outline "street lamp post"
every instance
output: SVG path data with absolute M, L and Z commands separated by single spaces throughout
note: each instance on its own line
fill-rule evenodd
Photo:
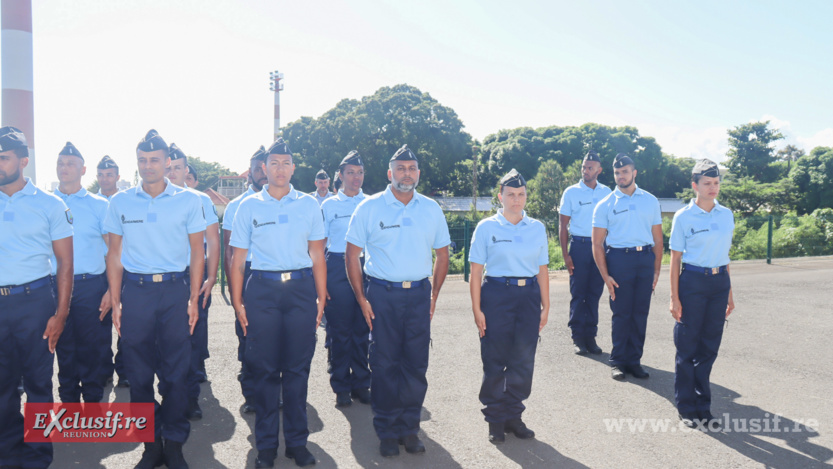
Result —
M 282 81 L 284 77 L 284 74 L 279 72 L 277 70 L 270 73 L 270 90 L 274 92 L 274 141 L 278 138 L 280 131 L 280 92 L 284 89 L 284 85 Z

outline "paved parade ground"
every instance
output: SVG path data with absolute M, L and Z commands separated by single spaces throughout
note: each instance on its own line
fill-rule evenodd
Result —
M 478 394 L 482 373 L 477 330 L 473 322 L 467 284 L 460 277 L 450 277 L 443 288 L 432 325 L 432 345 L 421 433 L 427 452 L 419 455 L 403 454 L 393 459 L 380 458 L 369 406 L 357 402 L 344 410 L 335 408 L 335 396 L 329 388 L 323 327 L 319 332 L 309 385 L 309 448 L 322 468 L 513 468 L 566 468 L 767 467 L 784 468 L 831 467 L 833 462 L 833 318 L 833 257 L 734 263 L 731 268 L 736 309 L 725 330 L 719 356 L 712 374 L 713 414 L 729 414 L 729 431 L 708 433 L 679 427 L 673 400 L 674 361 L 673 320 L 668 312 L 669 284 L 666 265 L 651 306 L 643 362 L 651 378 L 644 380 L 613 381 L 606 361 L 610 350 L 610 311 L 605 293 L 600 308 L 599 341 L 604 355 L 581 357 L 574 355 L 567 325 L 569 296 L 567 273 L 552 273 L 550 321 L 542 333 L 537 353 L 533 388 L 523 420 L 536 432 L 535 440 L 519 440 L 509 434 L 504 444 L 495 447 L 487 441 L 488 429 L 480 411 Z M 254 416 L 239 413 L 243 400 L 236 377 L 238 369 L 232 310 L 216 287 L 209 319 L 210 358 L 206 363 L 209 381 L 202 385 L 201 404 L 205 417 L 193 425 L 184 453 L 192 469 L 254 467 Z M 53 468 L 132 468 L 140 459 L 142 444 L 75 444 L 55 444 Z M 128 390 L 109 386 L 104 391 L 111 401 L 129 401 Z M 297 467 L 283 456 L 283 436 L 276 467 Z

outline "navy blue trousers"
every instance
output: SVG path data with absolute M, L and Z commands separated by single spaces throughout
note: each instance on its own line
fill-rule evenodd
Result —
M 374 312 L 369 359 L 372 372 L 371 383 L 371 404 L 374 415 L 374 427 L 379 438 L 398 438 L 417 433 L 419 429 L 421 410 L 427 389 L 426 373 L 428 368 L 430 335 L 430 307 L 431 285 L 427 280 L 419 287 L 407 289 L 391 288 L 368 281 L 366 295 Z
M 107 290 L 107 281 L 104 274 L 90 278 L 75 280 L 71 299 L 69 315 L 63 332 L 57 344 L 56 351 L 58 366 L 59 395 L 62 402 L 79 402 L 82 394 L 85 402 L 101 402 L 103 395 L 103 387 L 100 380 L 102 363 L 101 330 L 99 306 L 103 295 Z
M 484 374 L 479 396 L 481 402 L 485 407 L 482 411 L 487 422 L 500 423 L 508 420 L 520 418 L 525 408 L 522 402 L 529 397 L 531 392 L 535 355 L 541 317 L 541 298 L 540 288 L 537 282 L 521 287 L 493 281 L 486 279 L 481 289 L 481 307 L 486 319 L 486 333 L 480 340 Z
M 721 343 L 730 287 L 730 278 L 727 272 L 709 276 L 691 271 L 683 270 L 679 282 L 679 295 L 683 311 L 681 321 L 674 326 L 674 340 L 676 347 L 675 382 L 675 400 L 679 412 L 684 413 L 710 410 L 711 398 L 709 377 Z
M 344 255 L 330 252 L 327 256 L 327 287 L 330 298 L 325 308 L 330 367 L 330 384 L 335 393 L 345 392 L 370 387 L 370 371 L 368 363 L 369 335 L 369 328 L 346 275 Z
M 187 377 L 191 352 L 190 327 L 188 323 L 187 307 L 190 294 L 189 280 L 184 272 L 178 273 L 175 280 L 156 283 L 125 280 L 122 289 L 122 318 L 121 333 L 127 379 L 131 382 L 130 393 L 131 403 L 155 403 L 155 437 L 183 443 L 187 440 L 190 430 L 190 423 L 186 417 L 187 399 Z M 161 405 L 155 401 L 153 388 L 154 376 L 157 370 L 162 401 Z
M 612 350 L 608 361 L 613 365 L 624 366 L 639 365 L 642 357 L 652 293 L 655 257 L 652 250 L 624 252 L 608 249 L 606 257 L 609 276 L 613 277 L 619 286 L 615 291 L 616 299 L 610 299 L 610 305 L 612 312 Z
M 205 295 L 200 295 L 199 299 L 198 314 L 198 320 L 191 338 L 191 352 L 188 375 L 188 396 L 194 398 L 199 397 L 200 391 L 200 378 L 205 377 L 204 368 L 204 360 L 209 357 L 208 350 L 208 309 L 211 304 L 211 297 L 209 291 L 206 307 L 202 306 Z
M 235 315 L 235 331 L 238 341 L 237 357 L 241 364 L 241 370 L 242 374 L 240 378 L 241 388 L 243 396 L 247 400 L 252 397 L 254 392 L 253 375 L 248 372 L 247 366 L 245 360 L 245 343 L 246 337 L 243 333 L 243 330 Z M 246 261 L 244 275 L 243 294 L 245 295 L 246 288 L 251 272 L 251 263 Z
M 0 297 L 0 466 L 46 467 L 53 461 L 52 443 L 24 443 L 24 418 L 20 411 L 21 401 L 17 389 L 22 376 L 28 403 L 53 403 L 52 385 L 53 357 L 48 348 L 48 341 L 42 338 L 48 321 L 56 312 L 56 299 L 48 284 L 29 292 Z
M 100 343 L 102 362 L 100 369 L 101 373 L 101 380 L 103 385 L 105 380 L 112 378 L 114 370 L 120 380 L 126 378 L 126 373 L 124 369 L 124 363 L 121 342 L 121 338 L 117 336 L 117 350 L 115 356 L 112 349 L 113 335 L 113 329 L 112 316 L 109 312 L 100 323 L 101 334 Z
M 570 306 L 570 313 L 568 325 L 571 330 L 572 339 L 583 338 L 594 338 L 597 334 L 599 302 L 604 288 L 604 283 L 593 258 L 591 238 L 572 238 L 570 245 L 569 253 L 574 265 L 574 270 L 569 279 L 571 297 Z
M 258 451 L 277 448 L 280 422 L 279 406 L 280 394 L 283 391 L 283 422 L 286 447 L 305 446 L 309 435 L 306 406 L 309 374 L 315 346 L 316 320 L 316 301 L 317 295 L 313 278 L 309 276 L 284 282 L 262 278 L 259 271 L 253 271 L 247 283 L 244 299 L 248 323 L 246 341 L 245 360 L 247 371 L 252 375 L 254 392 L 251 399 L 256 411 L 255 424 L 256 447 Z

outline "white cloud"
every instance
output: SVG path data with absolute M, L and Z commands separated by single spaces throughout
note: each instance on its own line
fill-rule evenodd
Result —
M 727 160 L 726 154 L 728 150 L 727 133 L 727 127 L 710 127 L 702 128 L 658 125 L 654 124 L 637 124 L 641 135 L 654 137 L 665 152 L 678 157 L 707 158 L 717 162 Z
M 770 121 L 770 127 L 778 129 L 785 139 L 776 142 L 776 148 L 780 149 L 788 145 L 793 145 L 804 150 L 807 153 L 817 146 L 822 146 L 833 147 L 833 127 L 820 130 L 812 135 L 806 135 L 797 133 L 792 127 L 791 122 L 780 119 L 772 115 L 765 114 L 758 121 Z

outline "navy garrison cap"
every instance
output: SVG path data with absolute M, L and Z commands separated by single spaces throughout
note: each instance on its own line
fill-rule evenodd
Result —
M 708 159 L 699 159 L 696 163 L 691 174 L 696 176 L 715 177 L 720 177 L 718 165 L 714 162 Z
M 137 150 L 145 152 L 148 152 L 160 150 L 165 150 L 167 151 L 169 147 L 155 129 L 150 129 L 146 135 L 139 143 L 137 147 Z
M 16 149 L 26 149 L 24 156 L 28 156 L 28 146 L 26 138 L 20 129 L 11 126 L 8 126 L 0 128 L 0 151 L 8 151 Z
M 408 148 L 406 144 L 397 150 L 390 160 L 392 162 L 397 160 L 402 161 L 418 161 L 416 155 Z
M 344 157 L 339 165 L 339 169 L 341 169 L 347 165 L 363 166 L 363 162 L 358 152 L 354 150 L 351 151 Z
M 267 156 L 270 154 L 286 154 L 291 155 L 291 151 L 287 143 L 280 136 L 271 146 L 268 151 Z
M 188 173 L 192 174 L 195 180 L 195 181 L 199 181 L 199 177 L 197 172 L 195 168 L 190 164 L 187 165 Z
M 59 152 L 59 156 L 62 155 L 66 155 L 75 156 L 81 158 L 83 163 L 84 159 L 80 152 L 71 142 L 66 142 L 65 147 Z
M 590 150 L 585 156 L 583 160 L 584 161 L 590 161 L 601 162 L 600 158 L 598 154 L 598 153 L 593 150 Z
M 187 162 L 187 157 L 183 151 L 174 143 L 172 141 L 169 148 L 169 155 L 172 161 L 182 159 Z
M 250 161 L 264 161 L 267 155 L 268 155 L 264 146 L 261 145 L 259 149 L 254 153 L 250 159 Z
M 107 155 L 105 155 L 97 165 L 97 169 L 101 169 L 118 168 L 117 164 L 112 158 Z
M 622 168 L 627 165 L 631 165 L 635 166 L 634 161 L 625 153 L 618 153 L 615 158 L 613 165 L 614 169 Z
M 522 175 L 514 168 L 509 172 L 501 178 L 499 182 L 502 188 L 504 186 L 508 187 L 517 188 L 526 186 L 526 182 Z
M 315 176 L 315 179 L 324 180 L 330 179 L 329 178 L 329 176 L 326 171 L 323 170 L 325 169 L 322 169 L 318 171 Z

